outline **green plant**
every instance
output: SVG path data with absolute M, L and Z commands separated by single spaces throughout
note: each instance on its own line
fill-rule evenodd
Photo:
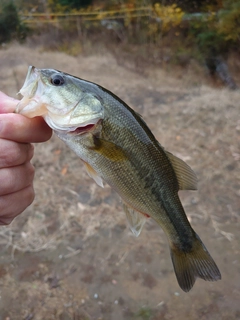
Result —
M 28 27 L 20 21 L 16 6 L 15 6 L 13 2 L 9 2 L 11 3 L 5 3 L 1 5 L 0 10 L 0 43 L 7 42 L 11 40 L 12 38 L 16 38 L 21 41 L 25 39 L 29 31 Z
M 54 12 L 69 12 L 72 10 L 78 10 L 91 6 L 93 1 L 91 0 L 80 0 L 82 1 L 76 0 L 47 0 L 48 7 Z
M 219 21 L 218 17 L 216 13 L 208 13 L 197 19 L 192 20 L 190 23 L 190 35 L 192 38 L 193 44 L 197 45 L 199 51 L 204 59 L 210 57 L 220 55 L 224 55 L 228 52 L 230 48 L 230 44 L 228 40 L 219 30 Z
M 219 19 L 218 32 L 223 35 L 225 39 L 239 45 L 240 39 L 240 1 L 238 0 L 231 1 L 227 0 L 229 1 L 225 1 L 223 11 L 222 9 L 219 13 Z
M 137 319 L 146 320 L 150 320 L 152 318 L 153 314 L 152 308 L 151 310 L 149 307 L 144 306 L 137 312 L 136 317 Z

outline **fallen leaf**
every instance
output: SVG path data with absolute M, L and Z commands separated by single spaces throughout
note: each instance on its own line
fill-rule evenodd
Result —
M 62 174 L 63 176 L 66 175 L 66 174 L 68 170 L 68 166 L 66 165 L 62 168 L 61 172 L 61 176 Z

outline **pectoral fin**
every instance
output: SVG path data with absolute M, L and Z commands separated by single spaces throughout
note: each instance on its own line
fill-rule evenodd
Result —
M 94 147 L 92 147 L 90 148 L 95 150 L 94 151 L 99 153 L 103 156 L 112 161 L 117 162 L 127 160 L 127 156 L 124 150 L 119 146 L 110 141 L 105 140 L 99 137 L 93 135 L 92 138 Z
M 197 188 L 197 179 L 196 175 L 192 169 L 182 160 L 165 150 L 166 154 L 170 161 L 172 165 L 178 181 L 180 191 L 181 190 L 196 190 Z
M 128 206 L 127 204 L 123 203 L 123 208 L 126 214 L 127 219 L 131 230 L 136 237 L 138 237 L 139 236 L 146 221 L 147 217 L 141 213 Z
M 101 178 L 93 168 L 86 162 L 84 162 L 85 167 L 87 172 L 90 177 L 94 179 L 94 180 L 100 187 L 104 188 L 103 182 Z

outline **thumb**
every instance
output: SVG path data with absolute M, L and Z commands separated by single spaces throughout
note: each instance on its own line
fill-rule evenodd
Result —
M 0 114 L 6 113 L 10 113 L 14 112 L 15 109 L 17 104 L 19 103 L 19 100 L 13 98 L 8 96 L 2 92 L 0 90 Z

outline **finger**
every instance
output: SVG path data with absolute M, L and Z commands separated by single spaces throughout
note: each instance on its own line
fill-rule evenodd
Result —
M 34 192 L 33 185 L 30 185 L 25 188 L 21 190 L 14 193 L 10 194 L 0 197 L 0 225 L 6 225 L 10 224 L 15 217 L 21 213 L 33 202 L 35 194 Z
M 34 151 L 34 147 L 32 144 L 28 143 L 18 143 L 14 141 L 4 139 L 0 139 L 0 168 L 17 166 L 22 164 L 32 159 Z
M 34 168 L 30 162 L 27 162 L 22 165 L 10 168 L 6 168 L 0 169 L 0 181 L 2 181 L 0 184 L 0 196 L 1 196 L 16 192 L 23 189 L 28 186 L 33 182 L 34 174 L 35 171 Z
M 19 100 L 13 98 L 8 96 L 2 92 L 0 90 L 0 113 L 9 113 L 14 112 L 14 111 L 16 107 L 19 102 Z
M 4 138 L 9 140 L 13 140 L 19 142 L 42 142 L 46 141 L 50 139 L 52 134 L 52 130 L 50 128 L 45 122 L 42 117 L 37 117 L 30 119 L 18 114 L 8 113 L 10 114 L 0 114 L 0 138 Z

